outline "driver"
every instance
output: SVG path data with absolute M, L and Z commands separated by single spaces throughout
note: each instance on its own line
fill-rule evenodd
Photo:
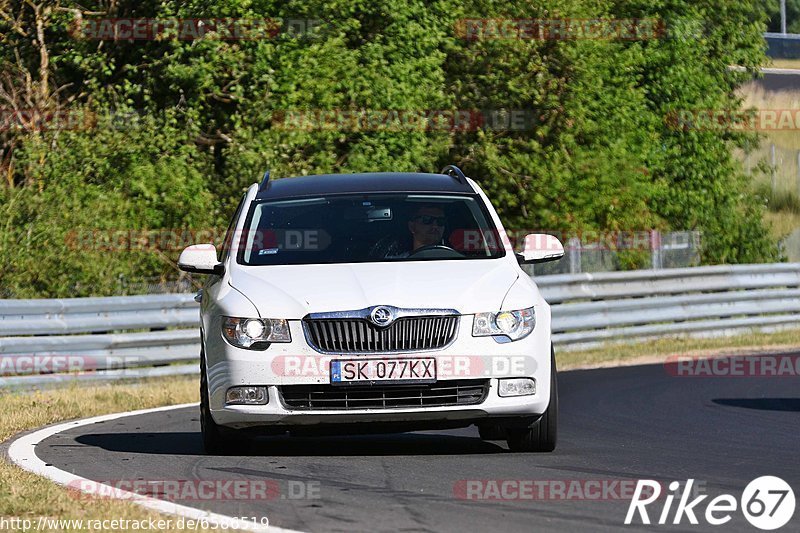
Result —
M 441 207 L 433 206 L 420 206 L 412 215 L 408 223 L 408 228 L 412 236 L 413 242 L 411 254 L 422 247 L 441 244 L 446 222 L 444 211 Z
M 379 257 L 390 259 L 407 258 L 418 250 L 427 246 L 442 244 L 442 239 L 445 231 L 446 219 L 444 211 L 441 207 L 433 205 L 422 205 L 412 212 L 408 220 L 407 225 L 410 235 L 400 240 L 386 241 L 379 242 L 375 248 Z

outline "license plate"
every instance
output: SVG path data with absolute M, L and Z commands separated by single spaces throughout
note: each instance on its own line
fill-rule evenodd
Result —
M 389 382 L 404 383 L 431 383 L 436 381 L 436 367 L 434 358 L 404 358 L 400 359 L 381 359 L 337 360 L 331 361 L 331 384 L 366 384 L 376 382 L 385 383 Z

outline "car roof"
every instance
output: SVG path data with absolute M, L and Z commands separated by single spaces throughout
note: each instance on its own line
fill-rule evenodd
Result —
M 467 182 L 445 174 L 388 172 L 314 175 L 271 180 L 257 193 L 256 200 L 273 199 L 282 199 L 333 194 L 398 192 L 409 193 L 441 193 L 474 194 L 475 190 Z

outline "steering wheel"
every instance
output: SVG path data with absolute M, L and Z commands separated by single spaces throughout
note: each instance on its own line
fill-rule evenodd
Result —
M 462 258 L 464 255 L 451 247 L 439 244 L 435 244 L 433 245 L 427 245 L 419 248 L 408 256 L 410 258 L 431 258 L 442 257 L 444 254 L 444 258 Z M 446 252 L 443 254 L 440 252 Z
M 387 235 L 378 240 L 371 248 L 368 254 L 370 258 L 384 259 L 397 245 L 397 241 L 393 235 Z

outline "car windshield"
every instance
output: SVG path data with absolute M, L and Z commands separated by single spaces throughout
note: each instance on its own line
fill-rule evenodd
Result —
M 240 242 L 238 262 L 247 265 L 280 265 L 443 260 L 463 260 L 499 258 L 505 255 L 497 231 L 479 197 L 475 195 L 391 194 L 360 194 L 259 202 L 251 207 Z

